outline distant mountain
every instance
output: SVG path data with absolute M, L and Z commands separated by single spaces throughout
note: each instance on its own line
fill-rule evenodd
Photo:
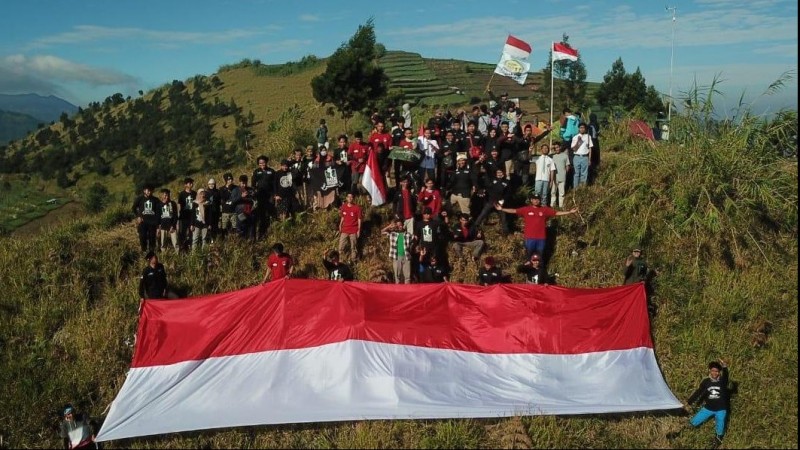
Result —
M 48 123 L 51 121 L 57 121 L 62 113 L 65 112 L 71 116 L 79 109 L 74 105 L 58 97 L 51 95 L 46 97 L 30 93 L 32 94 L 0 94 L 0 110 L 19 113 L 26 114 L 35 118 L 42 122 Z
M 20 113 L 0 110 L 0 146 L 10 141 L 19 139 L 27 135 L 28 133 L 37 129 L 38 124 L 43 122 L 43 121 L 29 115 Z

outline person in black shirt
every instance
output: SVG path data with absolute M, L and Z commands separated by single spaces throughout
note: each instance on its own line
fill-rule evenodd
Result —
M 255 229 L 259 240 L 263 238 L 266 233 L 269 226 L 270 217 L 274 214 L 274 206 L 273 202 L 275 179 L 275 171 L 268 166 L 269 161 L 269 157 L 264 155 L 260 155 L 257 160 L 258 167 L 254 170 L 251 181 L 253 189 L 255 190 L 254 199 L 256 203 L 256 207 L 253 217 L 253 226 Z
M 242 197 L 238 186 L 234 183 L 234 179 L 231 173 L 224 173 L 225 185 L 220 189 L 221 209 L 221 217 L 220 232 L 223 237 L 227 237 L 228 233 L 236 230 L 237 226 L 236 216 L 233 203 Z
M 432 218 L 432 209 L 429 207 L 423 208 L 422 219 L 414 222 L 414 231 L 413 240 L 418 249 L 426 248 L 428 252 L 432 253 L 436 252 L 439 247 L 440 241 L 440 222 L 436 219 Z
M 354 276 L 352 270 L 348 265 L 340 262 L 340 257 L 339 252 L 335 250 L 327 251 L 323 259 L 323 265 L 328 272 L 328 279 L 334 281 L 354 281 Z
M 730 399 L 730 392 L 728 388 L 728 368 L 726 362 L 719 358 L 719 361 L 713 361 L 708 364 L 709 376 L 701 381 L 699 386 L 687 400 L 687 404 L 691 405 L 697 402 L 703 403 L 703 407 L 689 420 L 692 427 L 699 427 L 713 416 L 715 420 L 716 434 L 710 447 L 715 448 L 721 445 L 725 431 Z M 674 439 L 681 431 L 667 434 L 668 439 Z M 688 410 L 688 406 L 684 404 L 684 408 Z
M 192 178 L 187 177 L 184 181 L 184 190 L 180 193 L 178 198 L 179 216 L 179 226 L 178 230 L 179 246 L 186 247 L 191 236 L 191 229 L 192 223 L 195 219 L 194 204 L 196 197 L 196 193 L 193 189 L 194 182 Z
M 547 275 L 541 263 L 539 253 L 532 253 L 530 260 L 521 265 L 517 268 L 517 272 L 525 275 L 526 284 L 547 284 Z
M 177 204 L 170 199 L 171 193 L 169 189 L 161 189 L 161 201 L 160 206 L 158 231 L 161 251 L 166 251 L 168 243 L 168 239 L 171 240 L 173 247 L 177 253 L 179 251 L 177 230 L 178 218 L 178 211 Z
M 420 250 L 419 257 L 419 281 L 423 283 L 440 283 L 449 281 L 449 266 L 440 263 L 438 258 L 434 252 L 428 255 L 428 251 L 424 247 Z
M 280 169 L 274 173 L 275 186 L 273 190 L 274 194 L 274 202 L 279 220 L 284 220 L 291 217 L 295 209 L 296 197 L 296 193 L 293 175 L 289 167 L 291 162 L 287 160 L 282 160 L 280 164 Z
M 221 191 L 216 186 L 216 182 L 212 177 L 208 182 L 207 188 L 205 190 L 208 207 L 206 210 L 206 221 L 208 228 L 207 242 L 212 243 L 215 241 L 219 233 L 219 226 L 221 215 Z
M 136 216 L 136 222 L 140 245 L 142 252 L 155 250 L 156 246 L 156 237 L 159 221 L 157 213 L 158 206 L 160 203 L 152 194 L 153 187 L 148 185 L 143 188 L 143 195 L 136 198 L 132 208 L 133 212 Z
M 487 256 L 484 260 L 484 264 L 479 272 L 478 283 L 483 286 L 488 286 L 501 283 L 505 280 L 501 270 L 495 265 L 495 259 L 491 256 Z
M 487 185 L 485 191 L 485 202 L 481 211 L 476 220 L 476 226 L 480 227 L 493 210 L 497 211 L 493 205 L 498 204 L 503 205 L 510 191 L 509 187 L 510 183 L 505 177 L 505 173 L 502 168 L 498 167 L 495 171 L 495 177 Z M 499 215 L 503 234 L 506 235 L 510 234 L 510 230 L 507 218 L 505 213 L 500 210 Z
M 167 276 L 163 264 L 160 263 L 157 256 L 154 252 L 150 251 L 146 256 L 148 264 L 143 270 L 139 287 L 139 295 L 141 300 L 148 299 L 160 299 L 167 298 Z

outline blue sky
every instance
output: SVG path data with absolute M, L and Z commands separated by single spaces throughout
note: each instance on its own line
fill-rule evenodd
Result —
M 783 73 L 790 70 L 795 74 L 785 91 L 754 103 L 760 110 L 797 109 L 798 7 L 795 1 L 762 0 L 600 1 L 451 0 L 428 1 L 404 0 L 400 2 L 235 0 L 200 1 L 148 0 L 4 0 L 0 24 L 0 93 L 34 93 L 59 96 L 80 106 L 119 92 L 128 95 L 198 74 L 212 75 L 220 65 L 250 58 L 273 64 L 297 60 L 306 55 L 329 56 L 370 17 L 374 17 L 377 39 L 388 48 L 416 52 L 430 58 L 450 58 L 497 63 L 507 33 L 527 41 L 533 45 L 532 70 L 539 70 L 547 63 L 549 44 L 567 33 L 573 46 L 579 50 L 591 81 L 599 81 L 619 56 L 630 73 L 640 66 L 647 82 L 666 94 L 670 83 L 670 57 L 673 23 L 665 6 L 676 6 L 672 91 L 677 99 L 693 85 L 706 86 L 718 74 L 723 81 L 719 87 L 730 106 L 736 103 L 742 93 L 752 102 Z

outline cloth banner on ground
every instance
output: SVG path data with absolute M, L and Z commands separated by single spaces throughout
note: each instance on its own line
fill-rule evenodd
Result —
M 132 366 L 96 439 L 101 441 L 194 430 L 268 424 L 380 419 L 481 418 L 526 415 L 604 413 L 672 409 L 682 407 L 662 378 L 654 353 L 643 284 L 597 289 L 571 289 L 555 286 L 506 284 L 487 287 L 449 283 L 405 285 L 294 279 L 284 279 L 238 291 L 181 300 L 145 300 L 141 309 Z
M 530 69 L 530 64 L 528 58 L 532 50 L 529 44 L 519 39 L 509 35 L 503 49 L 501 58 L 496 67 L 494 73 L 511 78 L 518 83 L 522 85 L 524 84 Z

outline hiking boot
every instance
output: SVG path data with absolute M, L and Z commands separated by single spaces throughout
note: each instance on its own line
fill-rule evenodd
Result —
M 710 447 L 710 448 L 715 449 L 719 448 L 722 444 L 722 438 L 719 436 L 715 436 L 712 440 Z

